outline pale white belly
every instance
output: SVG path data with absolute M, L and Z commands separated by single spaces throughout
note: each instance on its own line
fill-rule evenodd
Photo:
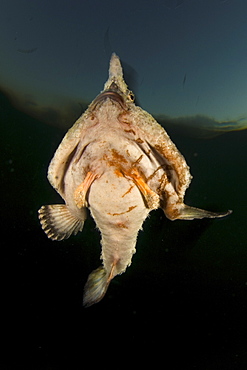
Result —
M 112 264 L 116 265 L 114 275 L 124 272 L 127 266 L 131 264 L 131 259 L 135 249 L 136 239 L 143 222 L 148 215 L 149 211 L 145 205 L 142 195 L 139 190 L 133 182 L 120 175 L 115 174 L 113 167 L 92 183 L 89 193 L 88 198 L 89 207 L 92 215 L 102 235 L 102 257 L 104 266 L 108 272 L 111 268 Z

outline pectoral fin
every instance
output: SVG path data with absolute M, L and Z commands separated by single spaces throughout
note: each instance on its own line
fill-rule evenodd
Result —
M 232 213 L 231 209 L 226 212 L 213 212 L 193 207 L 188 206 L 184 204 L 180 204 L 182 205 L 176 205 L 173 209 L 170 205 L 169 209 L 165 209 L 164 211 L 167 217 L 172 220 L 178 219 L 189 220 L 207 218 L 217 218 L 224 217 Z
M 76 189 L 74 193 L 74 200 L 76 204 L 79 209 L 87 206 L 86 197 L 87 192 L 90 187 L 92 183 L 92 182 L 99 176 L 89 171 L 86 176 L 84 180 Z
M 158 194 L 155 193 L 147 184 L 139 173 L 137 169 L 133 168 L 130 172 L 123 171 L 124 175 L 128 178 L 131 178 L 136 185 L 139 189 L 143 196 L 146 202 L 147 207 L 151 210 L 156 209 L 158 208 L 160 204 L 160 200 Z
M 79 219 L 73 216 L 69 210 L 66 205 L 61 205 L 49 205 L 43 206 L 39 209 L 38 214 L 39 212 L 39 217 L 42 228 L 49 238 L 59 241 L 65 239 L 69 238 L 72 234 L 76 235 L 78 231 L 82 231 L 84 223 L 84 219 Z

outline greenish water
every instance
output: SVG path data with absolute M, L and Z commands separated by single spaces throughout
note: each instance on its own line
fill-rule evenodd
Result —
M 164 355 L 163 364 L 173 359 L 174 366 L 183 364 L 182 368 L 211 369 L 244 369 L 247 362 L 246 315 L 247 272 L 246 213 L 247 206 L 246 185 L 247 131 L 233 132 L 207 140 L 189 138 L 176 132 L 172 138 L 187 160 L 194 178 L 185 198 L 187 204 L 215 211 L 234 210 L 228 218 L 216 220 L 168 221 L 160 210 L 152 212 L 139 235 L 136 252 L 132 264 L 124 274 L 115 278 L 102 302 L 88 309 L 82 309 L 83 287 L 89 273 L 100 264 L 100 237 L 93 220 L 89 218 L 82 233 L 66 241 L 54 242 L 47 239 L 39 224 L 37 211 L 41 205 L 61 202 L 60 198 L 51 187 L 46 178 L 48 164 L 65 131 L 41 123 L 14 109 L 5 97 L 0 96 L 1 137 L 1 219 L 2 298 L 6 360 L 2 360 L 4 368 L 13 369 L 19 368 L 44 369 L 80 369 L 87 356 L 87 350 L 101 346 L 101 342 L 113 343 L 117 337 L 122 345 L 128 345 L 128 356 L 133 348 L 138 345 L 135 355 L 144 362 L 149 356 L 153 358 L 153 367 L 157 366 Z

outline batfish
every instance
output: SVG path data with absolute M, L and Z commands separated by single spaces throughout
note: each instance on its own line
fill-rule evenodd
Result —
M 181 219 L 186 220 L 222 217 L 228 215 L 231 211 L 216 213 L 184 205 L 184 196 L 192 178 L 186 161 L 166 132 L 152 116 L 134 103 L 134 96 L 125 83 L 120 60 L 116 54 L 112 54 L 109 70 L 109 77 L 102 92 L 97 96 L 82 115 L 68 131 L 55 153 L 48 170 L 48 178 L 50 183 L 63 199 L 66 204 L 44 205 L 39 209 L 39 218 L 43 229 L 51 240 L 62 240 L 82 231 L 88 208 L 101 234 L 102 254 L 101 252 L 102 265 L 90 274 L 84 288 L 83 302 L 86 307 L 98 302 L 104 297 L 110 282 L 115 276 L 123 273 L 130 264 L 135 250 L 138 233 L 151 210 L 162 208 L 167 218 L 171 220 Z

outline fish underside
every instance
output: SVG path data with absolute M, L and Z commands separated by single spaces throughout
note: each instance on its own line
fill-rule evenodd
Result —
M 103 90 L 95 99 L 67 133 L 55 153 L 48 170 L 48 180 L 64 200 L 65 204 L 42 206 L 38 212 L 41 225 L 47 236 L 53 240 L 63 240 L 82 230 L 86 216 L 87 207 L 101 232 L 102 258 L 102 266 L 92 272 L 89 276 L 85 286 L 83 302 L 86 307 L 98 302 L 103 298 L 112 279 L 117 275 L 123 273 L 130 264 L 134 253 L 138 233 L 150 211 L 160 207 L 170 220 L 180 219 L 191 220 L 197 218 L 213 218 L 227 216 L 231 211 L 216 213 L 184 205 L 184 194 L 190 183 L 191 179 L 189 168 L 185 160 L 165 131 L 150 114 L 134 104 L 133 94 L 128 88 L 123 78 L 122 66 L 119 59 L 114 53 L 110 61 L 109 76 Z

